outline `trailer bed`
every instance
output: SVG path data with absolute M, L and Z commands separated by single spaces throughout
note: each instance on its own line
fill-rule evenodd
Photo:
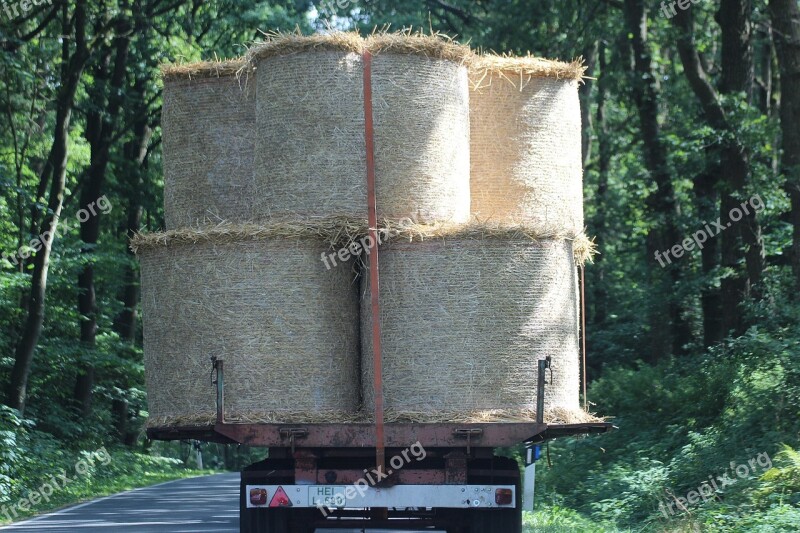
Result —
M 351 448 L 374 448 L 376 444 L 375 425 L 370 423 L 347 424 L 341 423 L 319 424 L 240 424 L 227 422 L 201 427 L 154 427 L 147 430 L 148 438 L 156 440 L 185 440 L 189 439 L 212 442 L 245 444 L 253 446 L 276 447 Z M 553 438 L 574 435 L 603 433 L 612 428 L 612 424 L 603 422 L 572 424 L 548 424 L 532 422 L 499 422 L 495 423 L 385 423 L 386 447 L 404 447 L 416 441 L 427 448 L 478 447 L 505 447 L 525 443 L 539 443 Z

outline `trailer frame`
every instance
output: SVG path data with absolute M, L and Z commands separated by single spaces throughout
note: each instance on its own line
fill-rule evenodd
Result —
M 532 422 L 448 423 L 385 423 L 379 436 L 374 422 L 293 424 L 275 423 L 243 423 L 225 418 L 224 361 L 212 356 L 212 382 L 216 387 L 216 421 L 206 426 L 152 427 L 147 430 L 148 438 L 160 440 L 195 440 L 269 448 L 269 457 L 242 470 L 240 485 L 240 532 L 245 533 L 311 533 L 317 528 L 390 527 L 396 529 L 439 527 L 450 533 L 521 533 L 521 478 L 518 464 L 511 458 L 495 456 L 495 449 L 523 445 L 530 447 L 558 437 L 608 432 L 613 426 L 609 423 L 549 424 L 543 421 L 545 381 L 549 358 L 539 361 L 539 378 L 536 391 L 537 420 Z M 359 484 L 368 492 L 361 509 L 356 498 L 345 499 L 347 504 L 319 508 L 308 507 L 308 488 L 329 487 L 335 492 Z M 406 503 L 416 504 L 424 500 L 409 494 L 403 486 L 415 486 L 423 492 L 438 493 L 437 506 L 407 508 Z M 391 468 L 394 459 L 407 453 L 413 445 L 424 451 L 424 457 L 403 464 L 401 468 Z M 398 505 L 383 507 L 368 507 L 370 501 L 394 502 Z M 384 461 L 376 460 L 375 450 L 380 447 Z M 253 494 L 260 498 L 260 490 L 267 501 L 253 500 Z M 370 472 L 382 472 L 375 479 L 366 475 Z M 366 486 L 366 477 L 375 482 Z

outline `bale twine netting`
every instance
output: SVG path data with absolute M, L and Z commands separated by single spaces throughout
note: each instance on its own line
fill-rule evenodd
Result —
M 244 61 L 228 61 L 164 66 L 162 70 L 164 82 L 162 117 L 165 186 L 164 191 L 165 222 L 168 230 L 222 220 L 247 221 L 254 219 L 253 201 L 259 192 L 253 179 L 253 166 L 255 119 L 255 79 L 248 77 Z
M 470 70 L 471 168 L 471 203 L 473 216 L 499 223 L 522 223 L 543 233 L 567 231 L 576 236 L 583 228 L 582 170 L 581 147 L 581 119 L 578 87 L 584 68 L 580 62 L 563 63 L 530 57 L 515 58 L 494 56 L 483 56 L 473 62 Z
M 132 244 L 140 257 L 145 361 L 150 427 L 212 424 L 215 418 L 215 387 L 209 382 L 212 355 L 224 360 L 225 410 L 226 421 L 303 423 L 349 421 L 358 409 L 358 291 L 352 268 L 345 265 L 326 270 L 319 259 L 331 244 L 300 232 L 252 226 L 231 226 L 208 231 L 188 230 L 137 236 Z
M 533 240 L 527 235 L 512 231 L 484 234 L 480 231 L 462 230 L 449 235 L 429 235 L 423 240 L 395 240 L 381 249 L 380 290 L 384 400 L 387 420 L 413 422 L 464 422 L 535 421 L 536 417 L 537 360 L 552 356 L 552 377 L 547 375 L 544 421 L 570 423 L 596 420 L 579 408 L 579 346 L 575 246 L 570 240 Z M 369 279 L 362 282 L 362 385 L 368 414 L 374 407 L 373 370 Z
M 422 222 L 436 220 L 466 221 L 469 217 L 469 100 L 468 77 L 464 63 L 471 50 L 439 37 L 406 34 L 377 34 L 365 39 L 352 32 L 310 36 L 280 35 L 250 51 L 250 59 L 256 71 L 257 91 L 256 180 L 264 191 L 260 210 L 274 217 L 297 216 L 367 216 L 364 87 L 364 51 L 372 53 L 371 70 L 377 205 L 382 217 L 407 218 Z

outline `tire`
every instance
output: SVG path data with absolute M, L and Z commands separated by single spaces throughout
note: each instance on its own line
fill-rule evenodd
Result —
M 314 523 L 320 514 L 317 509 L 302 508 L 300 509 L 289 510 L 289 522 L 291 533 L 314 533 L 315 528 Z
M 489 510 L 469 510 L 471 524 L 469 527 L 469 533 L 522 533 L 522 513 L 520 508 L 515 509 Z
M 240 533 L 313 533 L 316 509 L 266 508 L 268 509 L 249 509 L 240 514 Z
M 465 521 L 469 519 L 466 515 L 469 511 L 458 509 L 440 508 L 435 510 L 437 518 L 446 524 L 446 533 L 469 533 L 469 529 Z
M 247 509 L 240 512 L 240 533 L 293 533 L 290 527 L 290 509 L 267 509 Z

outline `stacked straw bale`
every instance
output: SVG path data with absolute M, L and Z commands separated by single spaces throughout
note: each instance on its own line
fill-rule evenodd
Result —
M 225 360 L 225 414 L 228 421 L 257 422 L 308 422 L 343 421 L 352 418 L 358 407 L 358 297 L 352 269 L 345 265 L 329 270 L 321 267 L 320 254 L 330 246 L 307 231 L 293 227 L 259 227 L 233 226 L 215 230 L 184 230 L 136 237 L 133 243 L 141 260 L 146 379 L 148 391 L 150 426 L 204 425 L 213 423 L 215 416 L 215 389 L 210 383 L 211 355 Z
M 255 66 L 257 79 L 257 130 L 255 178 L 265 192 L 259 209 L 275 217 L 298 216 L 367 216 L 363 52 L 373 53 L 372 79 L 377 203 L 382 216 L 395 219 L 468 221 L 469 215 L 469 89 L 466 62 L 471 50 L 434 36 L 381 34 L 365 39 L 349 32 L 310 36 L 284 35 L 251 50 L 250 59 Z
M 387 421 L 430 422 L 532 421 L 536 416 L 537 359 L 552 356 L 543 417 L 550 423 L 594 420 L 579 408 L 578 304 L 575 264 L 588 258 L 592 246 L 583 235 L 580 117 L 577 89 L 583 66 L 536 59 L 474 55 L 469 49 L 440 37 L 407 33 L 374 34 L 365 39 L 351 32 L 320 35 L 276 34 L 249 52 L 246 60 L 167 67 L 164 72 L 165 233 L 137 236 L 131 244 L 141 259 L 146 374 L 151 427 L 214 424 L 216 391 L 209 382 L 212 355 L 225 360 L 226 421 L 301 423 L 366 421 L 374 410 L 372 331 L 368 274 L 360 262 L 343 261 L 327 270 L 320 257 L 365 240 L 367 201 L 363 62 L 371 56 L 377 204 L 381 222 L 380 288 L 384 393 Z M 357 277 L 362 272 L 360 311 Z
M 162 118 L 164 170 L 165 176 L 164 205 L 167 230 L 223 220 L 236 221 L 248 221 L 256 218 L 253 201 L 260 193 L 253 179 L 254 136 L 255 128 L 255 79 L 248 79 L 244 60 L 208 62 L 185 65 L 169 65 L 162 69 L 164 84 Z
M 518 229 L 493 227 L 471 226 L 460 228 L 439 229 L 419 227 L 394 232 L 391 242 L 382 248 L 380 266 L 384 401 L 387 420 L 413 422 L 451 422 L 532 421 L 536 419 L 537 360 L 552 356 L 552 380 L 548 377 L 544 417 L 547 422 L 578 422 L 588 419 L 578 404 L 579 377 L 578 314 L 577 304 L 575 254 L 582 260 L 587 252 L 585 241 L 538 239 Z M 362 282 L 362 344 L 363 388 L 367 413 L 374 409 L 373 373 L 369 276 Z
M 581 120 L 578 86 L 584 71 L 581 62 L 563 63 L 530 57 L 516 58 L 486 55 L 474 60 L 470 71 L 471 169 L 471 195 L 472 215 L 495 222 L 525 224 L 542 233 L 569 233 L 576 236 L 583 228 L 581 133 Z

